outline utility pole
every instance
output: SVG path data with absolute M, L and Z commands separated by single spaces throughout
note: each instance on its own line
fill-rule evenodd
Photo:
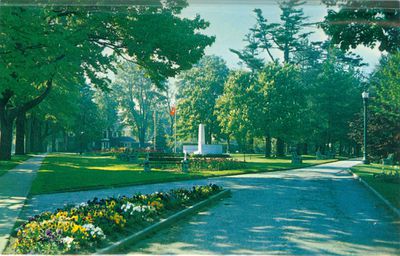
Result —
M 154 141 L 153 148 L 155 152 L 157 148 L 156 146 L 157 140 L 156 141 L 157 133 L 157 113 L 158 112 L 154 111 Z
M 177 153 L 177 120 L 176 116 L 177 116 L 175 112 L 174 117 L 174 153 Z

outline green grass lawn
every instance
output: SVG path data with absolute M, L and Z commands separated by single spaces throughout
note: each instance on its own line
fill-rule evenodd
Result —
M 8 161 L 0 161 L 0 176 L 1 176 L 7 172 L 8 170 L 12 169 L 16 166 L 31 157 L 29 156 L 26 155 L 22 156 L 12 156 L 12 159 Z
M 315 157 L 305 155 L 303 164 L 296 165 L 292 165 L 290 158 L 274 159 L 267 159 L 260 155 L 247 155 L 246 160 L 246 168 L 237 170 L 211 171 L 207 171 L 184 173 L 176 171 L 169 171 L 153 169 L 151 172 L 143 172 L 143 167 L 137 164 L 124 162 L 111 156 L 102 156 L 88 155 L 80 156 L 76 154 L 49 154 L 45 159 L 32 185 L 31 194 L 39 194 L 92 189 L 118 186 L 156 183 L 180 180 L 195 179 L 216 176 L 231 175 L 267 171 L 272 171 L 303 167 L 328 162 L 334 160 L 315 160 Z M 242 160 L 242 155 L 233 155 L 235 159 Z
M 400 208 L 400 184 L 385 181 L 382 179 L 373 177 L 373 174 L 380 174 L 382 171 L 382 165 L 378 164 L 372 164 L 368 165 L 358 165 L 350 169 L 385 198 L 395 206 L 395 207 Z

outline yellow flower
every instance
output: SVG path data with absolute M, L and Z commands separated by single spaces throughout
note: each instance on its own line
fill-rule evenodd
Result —
M 114 208 L 116 204 L 116 203 L 113 199 L 109 204 L 110 208 Z
M 72 230 L 72 231 L 70 232 L 75 233 L 80 229 L 80 226 L 79 225 L 75 225 Z

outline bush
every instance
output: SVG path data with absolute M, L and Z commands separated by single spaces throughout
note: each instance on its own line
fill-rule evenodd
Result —
M 101 247 L 107 244 L 115 235 L 131 228 L 141 226 L 145 223 L 149 224 L 156 221 L 157 219 L 168 211 L 175 211 L 189 205 L 206 198 L 222 190 L 222 188 L 216 185 L 211 184 L 204 186 L 197 186 L 190 189 L 174 189 L 166 193 L 158 192 L 146 195 L 138 194 L 131 197 L 125 197 L 102 199 L 95 199 L 78 205 L 65 207 L 54 212 L 45 212 L 30 219 L 18 228 L 15 241 L 12 246 L 16 253 L 51 254 L 86 252 L 93 252 L 95 248 Z
M 245 163 L 233 159 L 221 158 L 194 158 L 190 160 L 190 170 L 193 171 L 211 170 L 213 171 L 230 170 L 241 169 L 245 167 Z

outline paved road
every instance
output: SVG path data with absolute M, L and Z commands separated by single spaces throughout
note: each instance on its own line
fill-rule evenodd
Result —
M 40 155 L 29 159 L 0 177 L 0 253 L 3 251 L 7 243 L 9 235 L 18 217 L 30 190 L 33 179 L 36 177 L 36 172 L 39 168 L 44 158 L 44 155 Z
M 77 203 L 97 197 L 105 197 L 115 195 L 129 195 L 138 192 L 146 193 L 157 191 L 165 191 L 173 187 L 189 187 L 195 184 L 217 183 L 232 190 L 232 197 L 188 219 L 184 220 L 177 225 L 127 250 L 126 253 L 178 254 L 297 254 L 320 254 L 341 255 L 346 254 L 369 255 L 400 255 L 400 235 L 399 224 L 380 201 L 349 174 L 344 170 L 360 162 L 356 161 L 341 161 L 302 169 L 270 173 L 253 174 L 189 181 L 108 189 L 35 196 L 28 201 L 22 215 L 26 217 L 45 210 L 53 210 L 68 203 Z
M 177 254 L 246 254 L 325 255 L 344 255 L 348 254 L 365 255 L 400 255 L 400 230 L 393 217 L 376 197 L 343 170 L 358 163 L 354 161 L 343 161 L 303 169 L 281 172 L 246 175 L 216 179 L 217 183 L 221 183 L 233 190 L 232 197 L 186 220 L 127 250 L 128 253 Z

